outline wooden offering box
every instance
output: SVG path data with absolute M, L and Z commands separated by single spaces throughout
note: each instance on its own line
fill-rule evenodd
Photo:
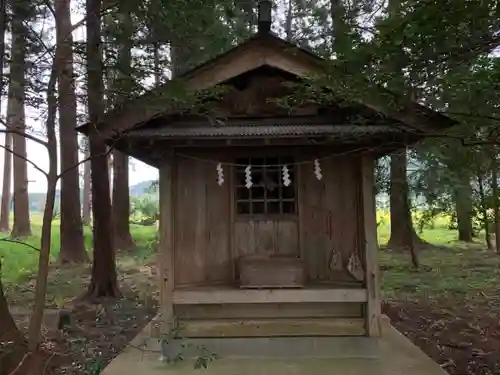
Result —
M 281 255 L 249 255 L 239 258 L 238 265 L 240 288 L 299 288 L 304 287 L 306 279 L 305 274 L 305 268 L 303 262 L 297 257 Z

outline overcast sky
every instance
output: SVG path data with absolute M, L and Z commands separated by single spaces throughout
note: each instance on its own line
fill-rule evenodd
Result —
M 158 170 L 143 163 L 133 158 L 130 165 L 129 182 L 132 185 L 144 181 L 152 180 L 158 178 Z M 49 161 L 47 151 L 44 147 L 32 141 L 27 140 L 27 156 L 29 160 L 35 163 L 40 168 L 44 170 L 48 170 Z M 29 192 L 46 192 L 47 185 L 46 180 L 43 174 L 35 169 L 32 165 L 28 164 L 28 168 Z M 43 129 L 43 123 L 44 119 L 39 119 L 40 114 L 36 111 L 28 109 L 26 114 L 27 118 L 27 126 L 32 129 Z M 75 40 L 84 40 L 85 34 L 85 25 L 74 31 L 74 36 Z M 72 9 L 72 21 L 74 25 L 83 18 L 83 14 Z M 4 150 L 0 148 L 0 182 L 3 177 L 4 155 Z M 2 98 L 0 109 L 3 117 L 5 116 L 6 104 L 6 98 Z M 4 134 L 0 134 L 0 144 L 4 145 Z M 79 159 L 83 159 L 83 154 L 81 154 Z

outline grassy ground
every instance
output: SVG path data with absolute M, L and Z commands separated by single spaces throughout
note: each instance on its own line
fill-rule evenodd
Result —
M 456 241 L 456 231 L 448 230 L 448 218 L 438 218 L 431 227 L 424 228 L 421 237 L 437 247 L 420 251 L 421 269 L 417 271 L 411 268 L 409 254 L 381 249 L 380 254 L 383 309 L 396 327 L 453 375 L 464 374 L 485 375 L 500 374 L 500 308 L 500 258 L 492 251 L 487 251 L 482 240 L 472 244 L 464 244 Z M 82 322 L 82 328 L 79 334 L 81 345 L 93 347 L 109 360 L 126 345 L 128 338 L 134 335 L 153 310 L 144 307 L 145 302 L 157 293 L 157 280 L 147 265 L 155 261 L 154 239 L 157 228 L 132 225 L 132 232 L 138 248 L 130 253 L 118 254 L 117 259 L 120 287 L 129 297 L 129 310 L 123 309 L 124 304 L 116 306 L 116 313 L 120 312 L 121 316 L 114 325 L 109 326 L 109 335 L 102 336 L 103 328 L 91 322 Z M 0 256 L 3 262 L 2 276 L 11 306 L 28 308 L 32 301 L 38 253 L 23 245 L 0 241 Z M 60 307 L 84 291 L 88 281 L 90 265 L 63 269 L 52 266 L 49 278 L 47 305 L 53 307 Z M 379 240 L 382 246 L 390 237 L 387 213 L 379 213 Z M 26 240 L 31 245 L 38 246 L 41 218 L 34 215 L 32 219 L 34 236 Z M 59 222 L 55 220 L 51 255 L 53 260 L 57 259 L 59 240 Z M 123 325 L 130 325 L 130 316 L 135 315 L 136 319 L 125 336 L 116 334 L 116 330 L 123 330 Z M 88 227 L 85 232 L 86 245 L 90 249 L 91 235 Z M 120 336 L 120 341 L 109 345 L 108 341 Z M 81 347 L 76 347 L 75 352 L 81 352 Z M 76 371 L 64 374 L 82 374 Z M 89 336 L 82 336 L 89 332 L 94 332 Z
M 433 228 L 425 228 L 421 235 L 427 242 L 439 246 L 435 249 L 425 250 L 420 255 L 423 269 L 415 273 L 411 268 L 408 254 L 382 250 L 380 256 L 382 272 L 383 295 L 390 299 L 411 298 L 416 297 L 437 298 L 456 293 L 472 296 L 479 292 L 487 294 L 500 288 L 499 268 L 500 260 L 494 253 L 486 251 L 482 242 L 466 245 L 455 241 L 457 232 L 447 229 L 448 222 L 446 218 L 437 218 Z M 2 261 L 2 277 L 7 290 L 28 284 L 36 271 L 38 255 L 36 251 L 22 244 L 0 242 L 0 257 Z M 146 226 L 132 225 L 133 236 L 138 246 L 132 253 L 118 254 L 118 266 L 122 276 L 149 262 L 154 261 L 154 251 L 155 226 Z M 68 298 L 69 289 L 65 294 L 63 288 L 74 289 L 66 286 L 65 279 L 66 274 L 71 279 L 75 274 L 75 270 L 54 269 L 51 273 L 51 280 L 60 280 L 58 288 L 63 296 L 53 298 Z M 381 223 L 379 227 L 379 241 L 382 246 L 388 241 L 390 234 L 387 213 L 378 212 L 378 219 Z M 38 215 L 32 215 L 33 237 L 23 240 L 33 246 L 38 247 L 42 218 Z M 53 222 L 53 232 L 51 258 L 54 262 L 57 258 L 59 243 L 59 220 Z M 91 247 L 91 228 L 85 228 L 85 240 L 87 248 Z M 83 272 L 88 266 L 82 268 Z
M 38 262 L 38 252 L 22 243 L 0 242 L 0 258 L 2 262 L 2 279 L 9 299 L 12 304 L 22 306 L 32 301 L 32 294 Z M 153 258 L 155 252 L 154 245 L 156 226 L 141 226 L 132 224 L 131 228 L 137 247 L 133 252 L 118 254 L 117 263 L 120 281 L 127 287 L 134 289 L 138 287 L 149 289 L 156 287 L 146 275 L 147 271 L 142 267 Z M 74 297 L 83 292 L 88 280 L 90 265 L 65 268 L 50 267 L 47 301 L 48 306 L 61 306 Z M 34 247 L 39 247 L 41 227 L 41 216 L 35 214 L 31 216 L 33 236 L 22 241 Z M 54 264 L 57 259 L 60 239 L 59 220 L 54 220 L 53 225 L 51 260 Z M 91 256 L 91 228 L 85 228 L 85 244 Z
M 457 241 L 457 232 L 448 228 L 448 218 L 437 218 L 433 228 L 427 228 L 420 234 L 422 238 L 437 247 L 419 252 L 422 268 L 417 272 L 411 269 L 409 254 L 396 252 L 382 249 L 380 253 L 380 260 L 382 272 L 382 287 L 384 297 L 388 299 L 423 298 L 440 299 L 459 295 L 468 299 L 477 297 L 478 293 L 482 295 L 495 294 L 500 286 L 500 258 L 495 252 L 487 250 L 483 238 L 478 238 L 476 242 L 471 244 L 462 243 Z M 379 229 L 379 240 L 382 245 L 387 243 L 390 235 L 388 221 L 385 221 Z

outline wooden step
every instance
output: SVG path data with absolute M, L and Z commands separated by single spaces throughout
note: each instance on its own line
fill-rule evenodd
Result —
M 183 305 L 198 304 L 219 304 L 230 303 L 234 304 L 245 303 L 322 303 L 345 302 L 367 302 L 367 293 L 366 289 L 349 288 L 343 289 L 333 289 L 319 288 L 317 289 L 261 289 L 257 290 L 251 289 L 209 289 L 173 290 L 173 304 Z
M 365 320 L 362 318 L 309 318 L 305 319 L 295 318 L 277 318 L 273 319 L 225 319 L 203 320 L 179 321 L 180 327 L 180 336 L 188 338 L 233 337 L 282 337 L 305 336 L 362 336 L 366 334 L 365 325 Z

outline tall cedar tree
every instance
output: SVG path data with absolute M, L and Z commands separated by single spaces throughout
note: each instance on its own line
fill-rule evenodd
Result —
M 417 254 L 414 246 L 423 242 L 418 236 L 413 227 L 407 175 L 407 151 L 404 149 L 391 155 L 390 170 L 390 211 L 391 231 L 388 246 L 395 249 L 406 249 L 410 251 L 413 265 L 418 268 Z M 388 55 L 384 68 L 388 70 L 390 78 L 388 86 L 396 92 L 404 93 L 407 89 L 404 81 L 403 70 L 405 67 L 404 51 L 398 46 L 391 46 L 391 51 Z M 401 6 L 401 0 L 389 0 L 387 12 L 388 11 L 389 17 L 396 19 L 400 16 Z
M 115 246 L 117 250 L 128 250 L 134 247 L 135 245 L 130 232 L 130 226 L 129 222 L 130 212 L 129 173 L 128 169 L 129 165 L 129 159 L 127 155 L 117 150 L 113 150 L 113 186 L 112 203 Z M 122 25 L 120 39 L 121 44 L 118 59 L 118 71 L 116 81 L 114 85 L 119 95 L 115 96 L 117 101 L 125 101 L 127 98 L 127 93 L 133 89 L 132 66 L 132 48 L 133 24 L 129 7 L 127 2 L 120 2 L 118 15 Z
M 390 172 L 390 207 L 391 229 L 391 234 L 388 246 L 394 249 L 409 250 L 413 265 L 418 269 L 419 262 L 415 247 L 415 241 L 418 237 L 414 230 L 411 215 L 408 187 L 407 174 L 407 156 L 406 149 L 391 155 Z
M 93 226 L 93 262 L 90 285 L 88 291 L 83 297 L 92 300 L 107 297 L 119 297 L 119 292 L 116 269 L 113 230 L 111 215 L 110 189 L 107 156 L 107 147 L 103 138 L 95 129 L 91 128 L 89 136 L 91 163 L 92 196 Z M 86 27 L 87 40 L 88 110 L 91 124 L 95 124 L 103 110 L 102 96 L 103 92 L 101 55 L 101 37 L 100 33 L 101 27 L 101 0 L 87 0 L 86 5 L 87 20 Z
M 129 180 L 129 159 L 127 155 L 117 150 L 113 150 L 113 188 L 112 201 L 114 236 L 115 245 L 117 250 L 129 250 L 135 247 L 135 245 L 130 230 L 130 203 Z
M 12 342 L 14 346 L 13 349 L 17 349 L 20 345 L 26 348 L 26 346 L 22 336 L 19 331 L 9 310 L 2 283 L 2 279 L 1 275 L 2 271 L 2 260 L 0 260 L 0 342 Z M 0 93 L 3 92 L 3 70 L 5 51 L 5 46 L 4 42 L 5 38 L 5 30 L 6 18 L 5 14 L 6 2 L 1 0 L 0 5 L 0 89 Z M 7 355 L 0 356 L 0 375 L 10 374 L 15 368 L 24 355 L 21 350 L 13 350 Z M 11 140 L 9 133 L 6 133 L 6 145 L 10 144 Z M 5 188 L 5 178 L 4 180 L 4 190 Z M 2 212 L 3 210 L 3 203 L 2 205 Z M 10 204 L 10 198 L 8 202 Z
M 472 218 L 474 214 L 472 194 L 472 188 L 469 177 L 465 172 L 458 176 L 462 179 L 461 180 L 453 193 L 454 197 L 456 213 L 457 213 L 458 239 L 460 241 L 469 242 L 473 242 L 473 238 L 474 234 L 473 229 L 473 222 Z
M 70 16 L 70 0 L 55 0 L 56 36 L 57 44 L 61 54 L 64 58 L 64 66 L 59 70 L 58 85 L 59 96 L 60 148 L 61 155 L 60 168 L 63 173 L 61 180 L 60 211 L 61 215 L 60 226 L 60 246 L 59 259 L 60 263 L 80 263 L 88 261 L 88 256 L 85 249 L 81 216 L 78 162 L 78 137 L 75 129 L 77 124 L 77 104 L 73 77 L 74 73 L 73 62 L 73 49 L 72 26 Z
M 0 212 L 0 232 L 10 232 L 10 222 L 11 200 L 12 171 L 12 133 L 5 133 L 4 156 L 4 161 L 2 193 Z M 12 102 L 8 102 L 7 119 L 9 118 L 9 105 Z
M 10 70 L 9 100 L 13 100 L 12 115 L 12 127 L 22 134 L 13 133 L 13 147 L 14 155 L 13 159 L 14 175 L 14 192 L 13 196 L 14 200 L 14 220 L 11 237 L 23 237 L 31 235 L 31 228 L 29 212 L 29 207 L 28 184 L 26 138 L 22 135 L 26 130 L 24 101 L 25 103 L 25 81 L 26 35 L 27 31 L 23 22 L 26 12 L 26 4 L 21 1 L 13 1 L 12 6 L 12 56 Z
M 83 198 L 82 217 L 83 225 L 89 226 L 91 222 L 91 177 L 90 162 L 87 160 L 84 164 L 83 181 Z M 86 148 L 84 154 L 85 159 L 88 159 L 90 155 L 88 149 L 89 147 L 88 142 L 85 142 L 85 146 Z

